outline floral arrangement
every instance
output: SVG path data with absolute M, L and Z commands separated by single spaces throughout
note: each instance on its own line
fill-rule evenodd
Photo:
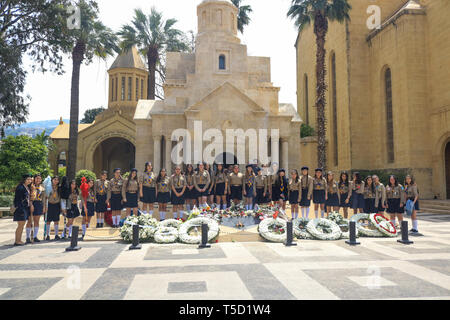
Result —
M 197 244 L 201 243 L 201 228 L 202 224 L 208 224 L 208 242 L 210 242 L 217 238 L 219 234 L 219 225 L 216 220 L 207 217 L 201 216 L 196 218 L 187 221 L 181 225 L 178 231 L 179 240 L 183 243 L 188 244 Z
M 139 232 L 139 236 L 140 242 L 148 242 L 153 239 L 154 235 L 158 228 L 158 220 L 154 219 L 149 215 L 143 215 L 139 216 L 131 216 L 126 219 L 123 225 L 120 229 L 120 235 L 124 241 L 131 242 L 133 238 L 133 225 L 140 225 Z
M 265 239 L 271 242 L 279 242 L 281 243 L 286 241 L 286 231 L 287 223 L 285 220 L 277 218 L 269 218 L 261 221 L 258 228 L 259 234 Z
M 397 235 L 397 231 L 395 227 L 392 223 L 392 222 L 387 219 L 381 214 L 374 214 L 370 215 L 370 220 L 373 225 L 385 236 L 390 237 L 396 237 Z
M 342 237 L 342 232 L 338 224 L 331 220 L 327 219 L 316 219 L 309 221 L 306 227 L 307 232 L 312 235 L 315 239 L 322 240 L 338 240 Z
M 293 220 L 293 231 L 295 236 L 299 239 L 306 239 L 310 240 L 315 238 L 311 235 L 311 234 L 307 232 L 306 227 L 310 220 L 306 218 L 299 218 Z
M 154 239 L 156 243 L 162 244 L 166 244 L 175 243 L 178 239 L 179 235 L 178 233 L 178 229 L 173 227 L 159 227 L 155 233 L 154 235 Z
M 384 236 L 370 220 L 370 214 L 362 213 L 358 213 L 360 214 L 353 215 L 350 221 L 355 221 L 356 223 L 358 233 L 360 236 L 371 237 L 382 237 Z

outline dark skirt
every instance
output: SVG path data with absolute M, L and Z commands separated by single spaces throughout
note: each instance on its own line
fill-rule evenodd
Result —
M 340 194 L 340 198 L 339 207 L 346 208 L 352 207 L 351 206 L 351 198 L 347 204 L 346 201 L 348 197 L 348 193 L 342 193 L 344 194 Z
M 329 193 L 328 196 L 328 200 L 326 200 L 326 206 L 329 207 L 339 207 L 340 205 L 339 197 L 337 193 L 333 194 Z
M 170 192 L 159 192 L 157 196 L 157 202 L 165 204 L 165 203 L 169 203 L 171 199 L 171 195 Z
M 123 208 L 122 200 L 122 196 L 119 192 L 118 194 L 111 194 L 110 204 L 111 206 L 111 211 L 121 211 Z
M 392 199 L 387 199 L 387 203 L 388 207 L 386 211 L 390 214 L 402 214 L 404 211 L 404 207 L 400 208 L 400 199 L 398 198 L 390 198 Z
M 299 191 L 297 190 L 293 190 L 289 192 L 289 202 L 292 206 L 292 204 L 295 205 L 299 203 Z
M 419 200 L 417 200 L 414 206 L 414 210 L 419 211 L 420 209 L 419 204 Z M 406 199 L 409 200 L 414 201 L 415 197 L 411 197 L 411 198 Z
M 207 197 L 209 195 L 209 191 L 208 189 L 203 192 L 201 192 L 196 189 L 195 188 L 197 198 L 203 197 Z M 198 188 L 202 190 L 203 189 L 205 188 L 206 184 L 200 184 L 199 183 Z
M 231 192 L 230 199 L 235 200 L 233 199 L 242 200 L 242 186 L 238 185 L 240 186 L 231 186 L 230 189 Z
M 267 197 L 264 197 L 264 188 L 256 188 L 256 203 L 258 204 L 262 204 L 267 203 Z
M 70 219 L 74 219 L 80 216 L 80 212 L 78 207 L 79 206 L 75 204 L 71 204 L 71 206 L 69 210 L 67 210 L 67 218 Z
M 61 207 L 61 203 L 58 203 L 54 204 L 48 203 L 47 216 L 47 222 L 58 222 L 60 221 Z
M 313 190 L 313 203 L 316 204 L 325 204 L 326 200 L 325 199 L 325 190 Z
M 302 191 L 301 200 L 299 205 L 302 207 L 309 207 L 311 206 L 311 202 L 310 198 L 308 201 L 308 189 L 302 189 Z
M 126 198 L 127 202 L 124 202 L 124 207 L 127 208 L 138 208 L 138 194 L 136 193 L 129 193 L 127 191 L 126 195 Z
M 88 213 L 88 217 L 93 217 L 95 214 L 95 204 L 92 202 L 87 202 L 86 205 Z M 83 206 L 82 215 L 83 217 L 87 215 L 86 214 L 84 210 L 84 208 Z
M 376 206 L 377 212 L 385 212 L 385 210 L 387 209 L 383 208 L 382 201 L 382 199 L 379 199 L 378 205 L 377 203 Z
M 33 201 L 33 208 L 34 206 L 33 216 L 41 216 L 43 213 L 43 202 L 41 201 Z
M 146 204 L 152 204 L 156 202 L 156 188 L 143 186 L 143 197 L 141 197 L 141 201 Z
M 216 183 L 215 190 L 215 195 L 218 196 L 224 196 L 225 194 L 225 183 L 218 183 L 217 185 Z
M 365 199 L 365 203 L 364 212 L 367 213 L 377 213 L 378 211 L 378 209 L 375 204 L 375 198 L 367 198 Z
M 355 209 L 364 209 L 365 207 L 364 195 L 363 194 L 359 194 L 355 191 L 352 191 L 352 208 Z
M 30 207 L 21 207 L 16 209 L 14 213 L 13 221 L 19 222 L 26 221 L 27 221 L 29 216 L 30 216 Z
M 184 193 L 181 197 L 177 197 L 172 191 L 171 197 L 171 201 L 172 205 L 184 205 L 185 203 Z M 183 189 L 184 188 L 176 188 L 175 190 L 179 193 L 181 193 Z
M 188 199 L 191 200 L 196 200 L 197 198 L 196 194 L 196 190 L 195 187 L 191 190 L 190 191 L 188 187 L 187 186 L 184 194 L 184 197 L 187 201 Z
M 96 196 L 97 202 L 95 205 L 95 211 L 99 213 L 102 213 L 107 211 L 107 207 L 106 200 L 107 197 L 105 193 L 105 195 L 101 195 L 97 194 Z
M 249 187 L 246 183 L 245 187 L 245 191 L 246 193 L 245 197 L 248 198 L 252 198 L 256 197 L 254 195 L 254 185 L 250 186 Z

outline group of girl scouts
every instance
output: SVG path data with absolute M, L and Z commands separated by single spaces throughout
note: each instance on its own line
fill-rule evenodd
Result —
M 65 176 L 61 182 L 57 176 L 52 179 L 52 189 L 48 197 L 42 184 L 42 177 L 26 175 L 16 189 L 14 204 L 16 208 L 13 220 L 18 222 L 15 245 L 24 245 L 21 241 L 23 229 L 26 223 L 26 243 L 39 242 L 38 236 L 40 216 L 46 215 L 44 240 L 50 240 L 50 225 L 54 222 L 55 240 L 72 236 L 73 220 L 81 215 L 83 238 L 90 223 L 91 217 L 97 213 L 97 228 L 104 227 L 104 213 L 110 208 L 112 215 L 112 228 L 118 228 L 124 207 L 127 215 L 138 214 L 138 199 L 142 204 L 142 212 L 153 216 L 154 204 L 158 204 L 160 220 L 166 220 L 167 204 L 171 203 L 173 207 L 173 218 L 182 219 L 185 206 L 188 211 L 196 206 L 201 209 L 209 205 L 225 209 L 233 203 L 237 204 L 244 200 L 246 210 L 252 210 L 257 205 L 272 204 L 285 210 L 288 200 L 291 206 L 292 219 L 298 218 L 300 206 L 303 218 L 309 218 L 311 203 L 313 204 L 316 218 L 323 218 L 331 212 L 343 210 L 344 217 L 348 218 L 349 208 L 353 208 L 353 213 L 388 213 L 392 222 L 398 227 L 396 217 L 401 224 L 407 199 L 413 201 L 414 205 L 412 216 L 412 233 L 418 233 L 417 211 L 419 210 L 418 189 L 412 177 L 408 175 L 402 187 L 395 176 L 390 176 L 388 185 L 384 186 L 376 175 L 362 178 L 358 172 L 353 173 L 351 179 L 347 172 L 342 172 L 338 179 L 331 170 L 324 176 L 322 168 L 316 169 L 314 176 L 309 175 L 309 167 L 302 167 L 300 175 L 297 170 L 291 170 L 288 177 L 284 169 L 277 170 L 275 174 L 270 174 L 269 166 L 248 165 L 242 174 L 238 165 L 231 166 L 217 165 L 215 172 L 210 165 L 203 163 L 198 164 L 196 169 L 189 163 L 183 173 L 181 167 L 177 166 L 173 175 L 169 177 L 165 169 L 161 169 L 158 175 L 154 173 L 151 163 L 146 163 L 142 174 L 138 174 L 138 169 L 132 169 L 127 179 L 122 178 L 120 169 L 114 170 L 112 179 L 107 180 L 107 172 L 103 171 L 99 180 L 87 180 L 88 190 L 80 193 L 75 181 L 68 182 Z M 62 213 L 66 224 L 59 238 L 59 223 Z M 81 213 L 78 204 L 81 199 Z

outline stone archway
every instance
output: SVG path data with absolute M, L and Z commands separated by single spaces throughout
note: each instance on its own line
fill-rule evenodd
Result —
M 450 141 L 448 142 L 447 142 L 444 153 L 445 168 L 446 184 L 446 198 L 449 199 L 450 199 Z
M 98 177 L 103 170 L 108 171 L 108 175 L 112 177 L 112 173 L 115 168 L 121 168 L 122 173 L 128 172 L 135 167 L 136 147 L 128 140 L 121 137 L 111 137 L 101 142 L 96 148 L 93 154 L 93 169 Z

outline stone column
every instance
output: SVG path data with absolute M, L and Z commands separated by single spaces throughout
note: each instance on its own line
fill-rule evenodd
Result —
M 286 171 L 286 175 L 289 176 L 289 143 L 288 138 L 283 138 L 281 139 L 282 145 L 282 166 Z
M 169 177 L 172 173 L 172 158 L 171 160 L 172 144 L 171 137 L 167 135 L 165 137 L 165 167 L 167 175 L 169 175 Z
M 277 163 L 278 165 L 279 168 L 280 166 L 280 151 L 279 153 L 280 147 L 280 143 L 279 138 L 273 137 L 271 137 L 271 162 L 272 164 Z
M 162 136 L 153 136 L 154 144 L 154 161 L 153 165 L 154 171 L 155 173 L 159 173 L 159 171 L 161 168 L 161 142 Z

